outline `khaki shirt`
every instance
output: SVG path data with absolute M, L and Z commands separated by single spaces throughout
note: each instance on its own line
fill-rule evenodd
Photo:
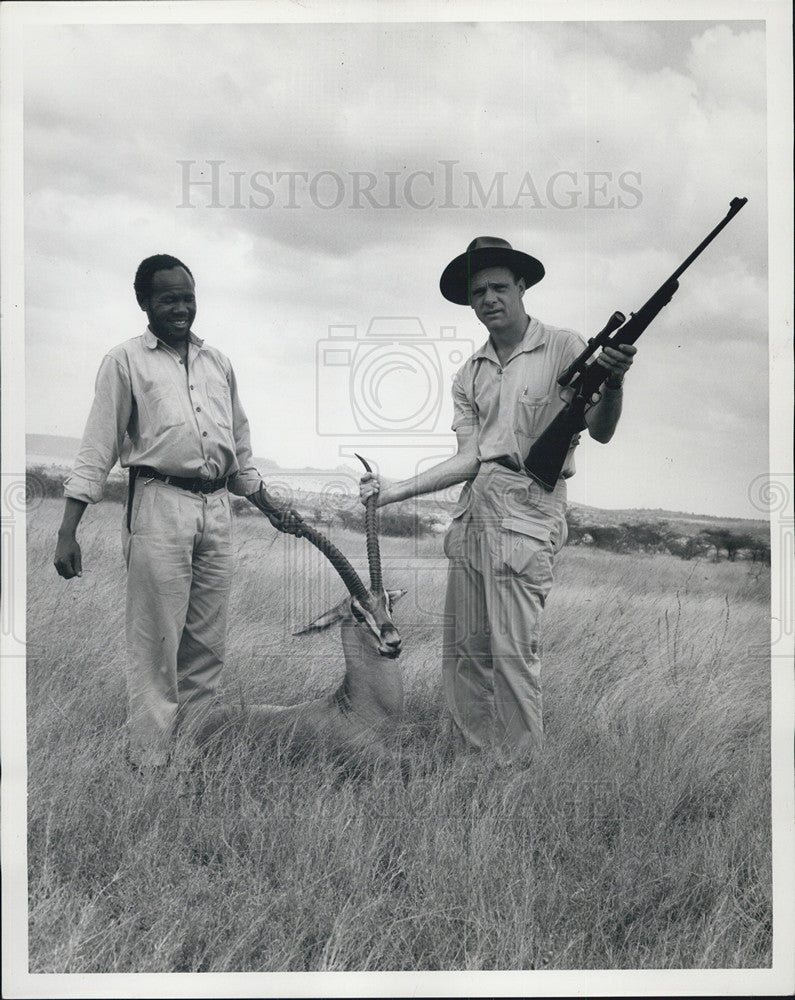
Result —
M 229 491 L 242 496 L 256 491 L 262 481 L 252 461 L 249 425 L 239 399 L 236 379 L 229 359 L 190 332 L 187 371 L 177 352 L 158 339 L 148 327 L 143 335 L 112 348 L 102 361 L 95 384 L 95 396 L 74 468 L 64 484 L 64 496 L 94 504 L 102 498 L 107 475 L 118 459 L 123 467 L 146 464 L 165 474 L 206 479 L 230 477 Z
M 453 379 L 454 420 L 452 430 L 468 425 L 478 426 L 478 457 L 482 463 L 501 456 L 511 458 L 521 470 L 531 445 L 564 405 L 555 379 L 585 348 L 585 340 L 574 331 L 552 327 L 530 317 L 524 338 L 503 366 L 500 362 L 490 339 L 468 359 Z M 564 479 L 575 473 L 573 453 L 580 436 L 575 435 L 562 472 Z

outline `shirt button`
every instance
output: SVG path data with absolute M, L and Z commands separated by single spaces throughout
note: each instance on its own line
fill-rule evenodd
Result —
M 201 433 L 203 437 L 207 437 L 209 432 L 205 431 Z
M 190 385 L 190 390 L 194 390 L 194 385 Z
M 199 406 L 196 407 L 196 412 L 201 412 L 201 407 Z
M 179 362 L 180 365 L 184 365 L 182 364 L 184 363 L 182 359 L 180 359 Z

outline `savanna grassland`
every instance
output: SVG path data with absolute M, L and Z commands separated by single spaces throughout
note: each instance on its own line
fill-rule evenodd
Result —
M 182 746 L 177 759 L 194 769 L 143 778 L 124 766 L 124 575 L 119 534 L 122 506 L 107 502 L 88 512 L 80 531 L 85 576 L 69 583 L 55 576 L 51 558 L 62 503 L 43 499 L 28 515 L 28 707 L 30 971 L 38 973 L 352 970 L 765 968 L 771 961 L 769 568 L 761 564 L 567 548 L 561 554 L 544 630 L 546 748 L 522 769 L 452 756 L 444 722 L 439 676 L 441 611 L 445 570 L 440 539 L 382 539 L 386 585 L 410 591 L 395 613 L 403 638 L 407 707 L 394 760 L 353 771 L 320 753 L 293 757 L 284 746 L 249 745 L 233 738 L 207 757 Z M 327 692 L 342 674 L 338 631 L 296 638 L 289 633 L 341 597 L 341 587 L 307 544 L 275 534 L 263 517 L 236 520 L 238 554 L 223 697 L 285 704 Z M 335 530 L 334 539 L 362 570 L 364 538 L 351 530 Z

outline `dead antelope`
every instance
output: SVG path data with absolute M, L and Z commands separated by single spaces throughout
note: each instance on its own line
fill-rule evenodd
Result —
M 226 705 L 214 709 L 202 725 L 198 741 L 203 742 L 222 729 L 241 729 L 253 739 L 287 738 L 296 746 L 319 740 L 332 750 L 364 751 L 381 743 L 394 728 L 403 710 L 403 689 L 401 671 L 396 661 L 401 651 L 401 639 L 392 617 L 392 606 L 406 591 L 400 590 L 386 591 L 383 586 L 377 522 L 376 496 L 367 501 L 365 519 L 370 588 L 366 587 L 356 571 L 344 555 L 331 541 L 309 524 L 301 523 L 300 534 L 323 553 L 340 576 L 349 593 L 340 603 L 295 634 L 301 635 L 324 629 L 340 621 L 346 673 L 340 685 L 327 696 L 289 706 L 257 705 L 235 708 Z M 266 515 L 276 510 L 261 487 L 254 502 Z M 368 463 L 358 456 L 369 472 Z

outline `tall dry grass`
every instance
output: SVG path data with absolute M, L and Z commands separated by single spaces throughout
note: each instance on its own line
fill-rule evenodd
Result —
M 387 584 L 410 589 L 396 613 L 403 634 L 407 711 L 399 736 L 400 766 L 389 759 L 355 772 L 320 753 L 294 758 L 284 746 L 257 747 L 232 739 L 208 759 L 180 751 L 196 768 L 194 778 L 134 776 L 124 766 L 123 566 L 118 531 L 122 508 L 110 503 L 90 511 L 81 530 L 85 575 L 68 583 L 57 578 L 50 562 L 61 504 L 46 500 L 29 515 L 28 680 L 30 970 L 36 972 L 677 968 L 764 967 L 771 962 L 768 570 L 748 563 L 683 562 L 670 556 L 623 556 L 577 549 L 563 551 L 543 633 L 547 746 L 522 770 L 450 756 L 439 684 L 439 624 L 445 568 L 438 541 L 383 540 Z M 237 522 L 238 559 L 224 688 L 226 698 L 287 703 L 329 690 L 342 673 L 338 635 L 293 638 L 289 633 L 339 597 L 339 586 L 307 546 L 274 533 L 264 519 Z M 338 532 L 335 539 L 364 568 L 364 540 L 354 532 Z

